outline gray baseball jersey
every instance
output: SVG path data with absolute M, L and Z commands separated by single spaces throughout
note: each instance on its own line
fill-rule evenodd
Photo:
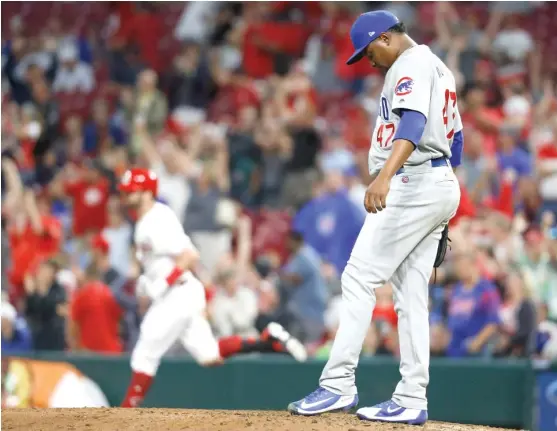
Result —
M 399 114 L 401 109 L 413 110 L 422 113 L 427 120 L 423 135 L 417 147 L 406 162 L 405 166 L 421 165 L 429 160 L 444 156 L 450 158 L 454 134 L 463 128 L 457 105 L 455 80 L 453 74 L 441 60 L 425 45 L 417 45 L 403 52 L 391 67 L 386 75 L 380 99 L 379 113 L 372 139 L 369 155 L 369 167 L 370 173 L 380 170 L 391 153 L 393 139 L 400 120 Z

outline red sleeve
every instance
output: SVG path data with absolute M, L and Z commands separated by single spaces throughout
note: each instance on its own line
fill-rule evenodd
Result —
M 75 196 L 78 192 L 80 188 L 81 184 L 80 182 L 67 182 L 63 184 L 64 193 L 69 196 L 70 196 L 75 199 Z
M 501 189 L 496 204 L 496 209 L 499 211 L 512 218 L 514 214 L 513 186 L 511 182 L 503 180 L 501 184 Z
M 476 208 L 468 193 L 468 192 L 464 186 L 461 186 L 461 197 L 458 209 L 455 216 L 451 220 L 449 224 L 451 227 L 457 224 L 461 217 L 475 217 L 476 213 Z
M 43 217 L 42 224 L 44 233 L 48 235 L 51 239 L 57 240 L 61 238 L 62 234 L 62 230 L 61 223 L 56 219 L 52 217 Z
M 21 239 L 21 235 L 17 232 L 15 228 L 9 226 L 8 231 L 8 239 L 10 247 L 12 250 L 17 247 L 18 244 Z
M 122 1 L 118 2 L 116 8 L 120 25 L 113 39 L 121 40 L 127 42 L 128 38 L 133 30 L 134 22 L 134 6 L 131 2 L 127 2 Z

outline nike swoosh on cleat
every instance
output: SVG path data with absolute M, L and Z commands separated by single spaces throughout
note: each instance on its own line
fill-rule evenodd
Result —
M 300 407 L 303 409 L 310 409 L 321 405 L 335 398 L 336 397 L 329 397 L 329 398 L 313 403 L 306 403 L 305 400 L 301 403 Z

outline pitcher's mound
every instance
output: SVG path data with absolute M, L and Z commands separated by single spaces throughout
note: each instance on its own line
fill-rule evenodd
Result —
M 128 409 L 110 408 L 92 409 L 2 409 L 2 430 L 19 431 L 82 431 L 159 431 L 182 430 L 205 431 L 350 431 L 402 431 L 406 430 L 449 431 L 463 431 L 496 430 L 494 428 L 429 421 L 425 427 L 416 427 L 360 421 L 355 415 L 341 414 L 331 414 L 318 417 L 307 417 L 293 416 L 286 412 L 274 411 L 242 411 L 162 409 Z

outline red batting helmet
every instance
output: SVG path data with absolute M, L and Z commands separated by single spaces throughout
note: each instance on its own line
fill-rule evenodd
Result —
M 152 170 L 141 168 L 133 168 L 127 170 L 122 177 L 119 187 L 120 192 L 131 193 L 137 191 L 148 191 L 152 192 L 153 196 L 157 196 L 158 180 L 156 175 Z

